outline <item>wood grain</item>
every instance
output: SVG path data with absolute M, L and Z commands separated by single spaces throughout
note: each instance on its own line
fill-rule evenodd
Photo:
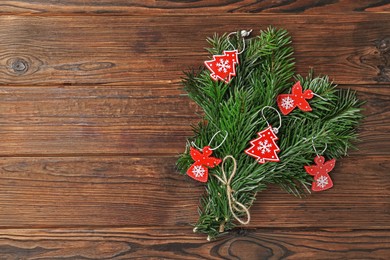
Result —
M 207 57 L 203 47 L 207 47 L 205 39 L 216 32 L 221 33 L 244 28 L 264 29 L 271 24 L 288 29 L 293 37 L 296 58 L 297 72 L 306 74 L 313 67 L 318 74 L 327 74 L 339 84 L 370 84 L 390 82 L 390 16 L 386 14 L 374 14 L 364 13 L 345 16 L 335 15 L 274 15 L 194 16 L 178 15 L 121 17 L 111 16 L 59 16 L 51 17 L 29 16 L 0 16 L 0 84 L 11 85 L 101 84 L 132 85 L 142 82 L 146 84 L 159 82 L 163 84 L 178 82 L 187 68 L 200 66 Z
M 147 88 L 142 84 L 129 86 L 68 86 L 48 87 L 20 86 L 12 87 L 4 86 L 0 88 L 0 118 L 2 142 L 1 156 L 75 155 L 128 154 L 180 154 L 185 148 L 186 137 L 192 136 L 191 124 L 195 124 L 199 119 L 196 113 L 202 113 L 201 109 L 187 97 L 179 84 L 162 85 L 158 84 L 148 84 Z M 390 155 L 390 146 L 382 145 L 388 138 L 390 119 L 390 93 L 387 86 L 380 87 L 370 86 L 344 86 L 359 90 L 359 98 L 367 102 L 364 113 L 366 117 L 360 129 L 361 142 L 357 143 L 359 151 L 353 151 L 352 154 L 379 155 Z
M 9 229 L 0 231 L 0 258 L 5 259 L 61 259 L 65 258 L 80 259 L 136 259 L 140 258 L 155 259 L 243 259 L 247 260 L 272 259 L 304 259 L 311 257 L 318 259 L 386 259 L 390 253 L 390 230 L 307 230 L 263 229 L 232 232 L 229 236 L 210 242 L 186 229 L 178 228 L 163 229 L 150 227 L 151 228 L 117 228 L 89 230 L 89 229 Z
M 165 226 L 183 226 L 191 230 L 190 224 L 197 220 L 197 209 L 199 197 L 204 191 L 203 185 L 195 182 L 186 176 L 179 175 L 174 168 L 176 158 L 160 156 L 156 157 L 84 157 L 58 157 L 0 158 L 0 209 L 0 228 L 63 227 Z M 316 193 L 304 199 L 295 198 L 275 187 L 258 194 L 257 200 L 251 209 L 252 219 L 250 227 L 278 228 L 283 227 L 307 227 L 326 228 L 330 227 L 351 228 L 390 228 L 390 184 L 388 176 L 390 161 L 389 157 L 353 156 L 337 162 L 335 170 L 331 174 L 336 186 L 327 192 Z
M 127 259 L 131 258 L 168 259 L 387 259 L 390 254 L 390 150 L 388 134 L 390 130 L 390 2 L 381 0 L 348 0 L 314 1 L 305 0 L 259 1 L 173 1 L 110 0 L 94 1 L 8 0 L 0 2 L 0 259 Z M 199 197 L 204 191 L 204 186 L 178 174 L 175 168 L 176 155 L 183 151 L 186 137 L 192 134 L 190 125 L 197 122 L 196 113 L 203 112 L 184 95 L 180 85 L 183 70 L 199 67 L 207 57 L 205 38 L 214 34 L 250 28 L 264 29 L 270 24 L 288 29 L 293 37 L 297 72 L 305 74 L 313 67 L 317 74 L 326 74 L 342 87 L 356 89 L 361 100 L 365 100 L 365 118 L 359 130 L 361 141 L 352 156 L 338 161 L 331 175 L 336 186 L 329 191 L 314 194 L 300 200 L 273 186 L 259 194 L 251 210 L 252 222 L 246 229 L 239 228 L 219 240 L 207 242 L 204 235 L 194 234 L 190 225 L 196 221 Z
M 20 0 L 18 1 L 2 1 L 0 14 L 35 14 L 44 15 L 63 14 L 114 15 L 126 15 L 145 14 L 149 15 L 158 14 L 175 14 L 179 13 L 192 14 L 199 14 L 248 13 L 305 13 L 314 14 L 322 13 L 326 14 L 331 13 L 366 12 L 390 12 L 390 5 L 388 1 L 380 0 L 362 0 L 358 1 L 348 0 L 320 1 L 298 0 L 292 0 L 274 1 L 270 0 L 260 1 L 248 0 L 236 1 L 218 0 L 196 1 L 147 1 L 137 0 L 133 1 L 121 0 L 104 0 L 96 1 L 74 0 L 56 1 L 42 0 L 36 1 Z

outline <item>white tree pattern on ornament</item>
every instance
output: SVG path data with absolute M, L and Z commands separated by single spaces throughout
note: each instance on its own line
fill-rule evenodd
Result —
M 261 151 L 262 154 L 265 154 L 267 151 L 267 153 L 271 151 L 270 148 L 271 146 L 272 148 L 272 144 L 269 143 L 268 140 L 263 141 L 265 142 L 260 141 L 259 144 L 260 145 L 256 148 Z
M 324 188 L 328 183 L 328 178 L 325 176 L 320 176 L 317 180 L 317 186 L 321 188 Z
M 223 71 L 225 73 L 228 71 L 226 70 L 231 68 L 230 64 L 229 66 L 229 61 L 227 60 L 225 60 L 221 58 L 219 62 L 219 63 L 216 64 L 218 68 L 219 73 L 220 72 Z
M 199 165 L 200 166 L 194 166 L 192 171 L 195 177 L 203 177 L 203 176 L 205 172 L 205 168 L 204 170 L 203 166 Z
M 288 97 L 284 98 L 283 97 L 281 104 L 282 107 L 286 109 L 289 109 L 293 107 L 294 105 L 294 100 L 292 98 Z

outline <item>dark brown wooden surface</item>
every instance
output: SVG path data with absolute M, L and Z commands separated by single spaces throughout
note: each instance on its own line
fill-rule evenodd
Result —
M 2 139 L 0 154 L 0 259 L 127 259 L 131 258 L 164 259 L 388 259 L 390 255 L 390 27 L 390 5 L 389 1 L 142 1 L 107 0 L 101 1 L 42 1 L 1 1 L 0 7 L 0 132 Z M 293 37 L 297 72 L 306 74 L 313 67 L 318 74 L 327 74 L 341 87 L 354 89 L 365 103 L 365 119 L 359 130 L 361 140 L 350 156 L 338 161 L 332 176 L 336 186 L 331 190 L 299 199 L 286 194 L 274 186 L 259 194 L 251 210 L 252 222 L 246 229 L 238 229 L 217 241 L 207 242 L 204 236 L 192 233 L 191 223 L 196 222 L 198 197 L 203 193 L 204 187 L 175 172 L 176 155 L 184 150 L 186 136 L 191 135 L 191 123 L 197 122 L 196 114 L 202 111 L 183 94 L 180 84 L 183 69 L 199 66 L 207 57 L 205 38 L 213 34 L 245 28 L 263 29 L 270 24 L 288 29 Z
M 0 248 L 4 259 L 57 259 L 61 257 L 68 259 L 204 259 L 243 259 L 247 260 L 270 259 L 340 259 L 387 259 L 390 240 L 388 232 L 381 230 L 372 231 L 362 230 L 309 230 L 279 229 L 237 230 L 227 237 L 211 242 L 205 242 L 203 237 L 196 235 L 190 236 L 186 228 L 168 228 L 151 227 L 147 228 L 97 228 L 92 230 L 79 228 L 55 229 L 8 229 L 0 231 Z
M 207 58 L 206 47 L 206 37 L 212 36 L 216 32 L 220 33 L 233 31 L 239 28 L 253 28 L 258 31 L 272 24 L 289 30 L 294 38 L 295 55 L 298 73 L 307 73 L 313 66 L 318 74 L 327 74 L 339 84 L 387 84 L 390 80 L 390 56 L 389 52 L 390 14 L 374 13 L 361 13 L 342 16 L 338 14 L 320 15 L 284 15 L 277 14 L 261 15 L 253 14 L 221 15 L 217 16 L 203 15 L 97 16 L 0 16 L 0 33 L 2 37 L 0 59 L 0 84 L 12 85 L 97 84 L 124 85 L 130 88 L 148 83 L 153 86 L 158 83 L 166 86 L 180 81 L 184 69 L 200 64 Z
M 139 83 L 126 86 L 102 86 L 98 85 L 78 86 L 2 86 L 0 94 L 2 100 L 0 107 L 2 114 L 0 118 L 1 127 L 0 133 L 3 137 L 3 146 L 0 152 L 1 156 L 57 155 L 55 156 L 81 154 L 96 155 L 117 154 L 126 155 L 137 154 L 178 154 L 183 151 L 186 137 L 192 134 L 190 124 L 198 122 L 194 111 L 202 112 L 183 94 L 180 84 L 147 84 L 147 88 Z M 390 96 L 387 90 L 388 85 L 376 86 L 371 84 L 364 87 L 360 85 L 346 86 L 359 91 L 359 97 L 367 102 L 365 113 L 365 123 L 361 127 L 361 134 L 362 140 L 359 144 L 359 152 L 353 151 L 350 154 L 379 155 L 389 155 L 390 147 L 381 144 L 387 141 L 390 122 Z
M 0 223 L 2 228 L 20 227 L 27 228 L 33 224 L 39 227 L 68 227 L 73 225 L 82 227 L 101 226 L 163 226 L 172 227 L 185 225 L 190 232 L 189 224 L 195 222 L 197 217 L 196 210 L 199 196 L 203 191 L 203 186 L 191 182 L 183 176 L 177 174 L 174 167 L 175 157 L 158 155 L 138 157 L 133 156 L 43 157 L 4 158 L 0 161 L 2 177 L 0 199 Z M 360 228 L 364 227 L 381 228 L 390 228 L 388 206 L 389 189 L 388 172 L 390 161 L 387 156 L 352 156 L 339 161 L 332 176 L 336 184 L 331 193 L 316 193 L 305 199 L 294 198 L 275 187 L 259 194 L 254 206 L 251 210 L 253 217 L 249 227 L 273 227 Z
M 216 0 L 184 1 L 170 0 L 161 1 L 155 0 L 135 0 L 131 1 L 125 0 L 101 0 L 97 1 L 75 0 L 51 1 L 53 0 L 26 0 L 10 1 L 8 0 L 1 3 L 0 13 L 9 14 L 40 14 L 38 15 L 67 14 L 111 15 L 158 14 L 175 14 L 179 13 L 194 14 L 205 13 L 209 14 L 232 13 L 295 13 L 316 14 L 320 13 L 327 14 L 335 12 L 349 13 L 350 12 L 371 12 L 390 13 L 390 3 L 386 0 L 332 0 L 328 1 L 324 0 L 320 1 L 300 0 L 279 0 L 281 1 L 267 0 L 260 1 L 252 0 L 239 0 L 235 1 L 223 0 Z

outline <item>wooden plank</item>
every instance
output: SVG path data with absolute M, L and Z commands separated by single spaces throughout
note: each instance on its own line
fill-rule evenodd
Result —
M 190 102 L 187 96 L 180 96 L 183 92 L 178 85 L 169 87 L 161 85 L 150 85 L 146 87 L 141 85 L 129 87 L 114 86 L 94 86 L 42 87 L 2 87 L 0 107 L 1 115 L 0 121 L 1 125 L 0 132 L 3 144 L 0 154 L 4 156 L 40 154 L 60 155 L 67 154 L 146 154 L 177 154 L 185 149 L 185 137 L 191 134 L 191 122 L 195 123 L 197 119 L 195 113 L 196 105 Z
M 316 15 L 223 15 L 219 16 L 209 15 L 195 15 L 129 16 L 56 16 L 52 17 L 30 16 L 0 16 L 0 84 L 11 85 L 95 84 L 110 84 L 125 85 L 139 83 L 159 82 L 163 84 L 178 82 L 183 75 L 182 70 L 191 67 L 199 67 L 208 56 L 203 48 L 207 47 L 205 39 L 216 32 L 221 33 L 233 31 L 243 28 L 264 29 L 270 24 L 288 29 L 293 37 L 298 73 L 307 73 L 313 66 L 318 74 L 327 74 L 339 84 L 364 84 L 390 82 L 389 55 L 390 16 L 386 14 L 376 14 L 364 13 L 345 16 L 336 14 Z
M 189 230 L 180 228 L 149 228 L 112 228 L 91 230 L 87 229 L 21 229 L 8 229 L 0 231 L 0 258 L 5 259 L 49 259 L 64 258 L 87 259 L 128 259 L 132 258 L 163 259 L 268 259 L 369 259 L 387 259 L 390 253 L 390 230 L 309 230 L 305 231 L 284 229 L 266 230 L 253 230 L 246 232 L 234 232 L 223 238 L 209 242 L 202 236 L 194 234 Z
M 195 182 L 186 176 L 179 175 L 175 169 L 176 157 L 144 157 L 140 158 L 115 156 L 115 157 L 57 157 L 0 158 L 0 228 L 68 227 L 173 226 L 183 226 L 192 230 L 190 224 L 197 220 L 197 208 L 199 199 L 204 190 L 203 185 Z M 327 192 L 317 193 L 303 199 L 296 198 L 275 187 L 259 194 L 255 203 L 251 210 L 252 219 L 249 227 L 278 228 L 282 227 L 323 228 L 335 227 L 346 228 L 390 228 L 390 185 L 388 175 L 390 168 L 390 157 L 354 156 L 337 161 L 335 170 L 331 174 L 336 186 Z
M 146 87 L 142 85 L 124 86 L 94 86 L 18 87 L 4 86 L 0 88 L 0 125 L 0 134 L 2 138 L 2 149 L 0 149 L 0 156 L 63 155 L 84 154 L 177 154 L 182 152 L 185 148 L 186 137 L 192 135 L 191 124 L 195 124 L 199 120 L 196 114 L 203 111 L 187 97 L 182 95 L 184 93 L 179 84 L 150 84 Z M 364 113 L 366 117 L 361 127 L 360 134 L 361 142 L 357 143 L 359 151 L 351 154 L 390 154 L 390 145 L 383 145 L 388 143 L 388 134 L 390 122 L 390 95 L 389 86 L 378 87 L 372 86 L 351 86 L 359 92 L 359 98 L 366 101 Z
M 248 13 L 303 13 L 307 14 L 318 13 L 326 14 L 331 13 L 366 12 L 390 12 L 390 6 L 387 1 L 373 0 L 367 0 L 355 1 L 351 0 L 321 1 L 297 0 L 289 1 L 274 1 L 270 0 L 260 1 L 247 0 L 237 1 L 218 0 L 198 1 L 150 1 L 134 0 L 136 1 L 118 0 L 89 1 L 81 0 L 67 0 L 59 2 L 46 0 L 33 1 L 25 0 L 17 1 L 2 1 L 0 14 L 37 14 L 41 15 L 66 14 L 76 14 L 103 15 L 107 14 L 114 15 L 133 15 L 145 14 L 149 15 L 158 14 L 175 14 L 179 13 L 192 14 L 197 14 Z

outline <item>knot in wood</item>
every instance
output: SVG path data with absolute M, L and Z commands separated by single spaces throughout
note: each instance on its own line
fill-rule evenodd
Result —
M 378 50 L 382 53 L 385 53 L 389 51 L 390 49 L 390 37 L 386 37 L 378 41 L 376 41 L 376 45 Z
M 20 74 L 22 74 L 28 71 L 28 62 L 23 59 L 19 58 L 17 58 L 12 62 L 11 66 L 14 72 Z

